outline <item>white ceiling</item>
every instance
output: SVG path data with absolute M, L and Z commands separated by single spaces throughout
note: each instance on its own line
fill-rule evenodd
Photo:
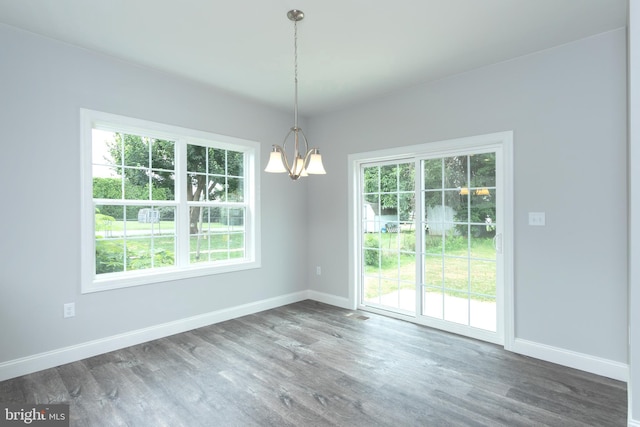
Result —
M 627 0 L 253 0 L 0 0 L 0 22 L 201 82 L 286 110 L 293 109 L 293 23 L 286 18 L 286 11 L 296 8 L 305 12 L 305 19 L 298 24 L 299 44 L 299 107 L 302 115 L 319 114 L 396 90 L 498 62 L 624 26 L 627 22 Z

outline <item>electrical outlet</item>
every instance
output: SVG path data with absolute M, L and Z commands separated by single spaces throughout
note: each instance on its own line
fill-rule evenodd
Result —
M 68 318 L 76 316 L 75 315 L 75 303 L 67 303 L 65 304 L 64 305 L 64 318 Z
M 321 268 L 320 266 L 316 266 L 316 275 L 320 276 L 321 274 Z
M 545 213 L 543 212 L 529 212 L 529 225 L 532 226 L 545 226 L 546 221 L 545 218 Z

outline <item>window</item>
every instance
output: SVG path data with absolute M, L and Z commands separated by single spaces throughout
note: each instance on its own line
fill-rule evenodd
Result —
M 83 196 L 82 207 L 82 292 L 89 292 L 259 267 L 259 216 L 257 202 L 258 176 L 256 163 L 260 146 L 254 142 L 83 109 L 81 113 L 82 135 L 81 139 Z

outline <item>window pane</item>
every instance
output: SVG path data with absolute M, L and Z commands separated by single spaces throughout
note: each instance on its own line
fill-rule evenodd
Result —
M 381 263 L 383 268 L 380 272 L 381 276 L 390 278 L 395 279 L 398 277 L 399 269 L 398 271 L 399 265 L 400 267 L 398 253 L 392 250 L 385 250 L 384 246 L 381 255 Z
M 482 301 L 476 300 L 472 300 L 470 304 L 470 326 L 495 332 L 497 323 L 496 301 L 495 298 L 488 298 Z
M 468 207 L 468 195 L 461 195 L 459 190 L 450 190 L 444 192 L 444 209 L 445 221 L 451 218 L 456 222 L 467 222 L 468 212 L 467 205 Z
M 155 207 L 154 209 L 158 210 L 159 214 L 160 222 L 157 224 L 158 228 L 154 234 L 165 236 L 176 236 L 177 234 L 175 219 L 176 207 Z
M 102 177 L 98 175 L 105 170 L 94 166 L 93 173 L 93 197 L 97 199 L 106 199 L 121 200 L 123 197 L 122 186 L 122 178 L 118 177 Z M 120 171 L 119 167 L 116 172 Z
M 133 168 L 124 168 L 124 199 L 129 200 L 150 200 L 149 181 L 148 170 Z
M 398 294 L 398 308 L 406 311 L 415 312 L 416 304 L 416 296 L 415 283 L 401 281 L 399 284 L 400 286 Z
M 233 202 L 240 202 L 244 201 L 244 179 L 240 178 L 227 178 L 227 187 L 228 195 L 227 200 Z
M 381 266 L 381 251 L 377 249 L 365 249 L 364 251 L 365 271 L 368 273 L 374 273 L 378 274 L 379 270 Z
M 380 168 L 376 166 L 374 167 L 368 167 L 364 169 L 364 193 L 374 193 L 380 191 L 379 185 L 380 173 Z
M 227 151 L 227 174 L 230 176 L 239 177 L 243 176 L 244 170 L 244 153 L 235 151 Z
M 244 231 L 245 217 L 245 208 L 230 208 L 229 211 L 229 222 L 230 230 L 238 231 L 239 230 Z
M 159 237 L 154 240 L 154 267 L 159 267 L 176 266 L 175 252 L 176 254 L 176 240 L 175 236 L 167 236 L 165 237 Z
M 379 196 L 369 194 L 364 197 L 365 201 L 362 207 L 363 223 L 363 231 L 366 233 L 375 233 L 379 232 L 382 228 L 380 224 L 381 223 L 380 218 L 377 213 L 380 212 L 379 203 Z
M 207 172 L 207 152 L 206 147 L 201 146 L 197 145 L 187 144 L 187 172 L 199 173 L 203 173 L 203 174 Z
M 226 155 L 227 151 L 222 149 L 208 148 L 208 173 L 220 175 L 225 176 Z
M 208 236 L 199 234 L 200 235 L 190 235 L 190 260 L 191 264 L 196 263 L 209 262 L 211 253 L 210 248 L 210 243 L 208 239 Z
M 400 193 L 399 196 L 399 221 L 406 223 L 413 223 L 414 219 L 415 205 L 415 197 L 414 193 Z
M 496 204 L 493 196 L 496 190 L 489 190 L 485 188 L 482 189 L 477 189 L 473 191 L 474 194 L 470 196 L 470 209 L 469 213 L 470 217 L 469 220 L 473 223 L 485 223 L 490 224 L 496 221 Z
M 224 260 L 245 257 L 245 231 L 244 227 L 245 217 L 245 208 L 197 207 L 192 207 L 192 216 L 196 211 L 200 222 L 190 231 L 190 262 L 194 263 Z
M 445 210 L 442 205 L 442 191 L 429 191 L 424 193 L 423 197 L 424 201 L 424 211 L 426 227 L 430 235 L 441 235 L 443 231 L 442 224 L 445 220 L 451 222 L 453 218 L 448 219 L 445 214 Z
M 152 170 L 152 200 L 175 200 L 175 176 L 173 172 L 169 172 L 162 170 Z
M 114 154 L 119 160 L 122 152 L 122 141 L 117 142 L 115 132 L 92 129 L 92 166 L 93 188 L 93 197 L 96 198 L 119 200 L 123 198 L 122 183 L 122 168 L 118 166 L 120 163 L 114 159 Z
M 171 207 L 155 208 L 151 206 L 119 206 L 101 205 L 96 207 L 95 221 L 96 231 L 96 274 L 136 270 L 175 265 L 175 208 Z
M 441 257 L 437 254 L 439 256 L 425 256 L 424 260 L 425 280 L 424 282 L 427 286 L 440 289 L 443 287 L 443 262 Z
M 380 280 L 381 294 L 380 304 L 393 307 L 398 307 L 399 302 L 399 298 L 398 294 L 399 286 L 397 279 L 389 279 L 381 278 Z
M 470 260 L 470 278 L 471 276 L 470 290 L 472 298 L 478 300 L 486 300 L 488 297 L 495 298 L 496 294 L 496 261 L 482 261 Z
M 114 151 L 117 153 L 122 151 L 122 141 L 116 141 L 115 134 L 114 132 L 107 131 L 96 129 L 92 129 L 92 163 L 95 165 L 107 165 L 112 166 L 120 163 L 115 162 L 111 152 Z
M 471 239 L 470 250 L 471 248 L 470 257 L 477 258 L 496 260 L 496 251 L 494 241 L 493 239 L 495 235 L 495 227 L 492 225 L 470 225 Z
M 452 290 L 468 292 L 469 281 L 468 270 L 468 260 L 464 258 L 444 257 L 444 266 L 445 290 Z
M 384 193 L 396 192 L 398 187 L 398 182 L 397 165 L 389 165 L 387 166 L 382 166 L 380 169 L 380 191 Z
M 140 168 L 149 168 L 150 164 L 150 145 L 152 140 L 150 138 L 137 135 L 126 134 L 120 133 L 116 133 L 115 138 L 117 142 L 123 144 L 123 151 L 124 157 L 122 163 L 125 166 Z M 120 155 L 119 153 L 113 152 L 114 157 L 117 161 Z
M 415 187 L 415 163 L 405 163 L 400 165 L 399 166 L 399 191 L 414 191 Z
M 424 180 L 424 189 L 438 189 L 442 188 L 442 159 L 433 159 L 429 160 L 423 160 Z
M 440 319 L 444 318 L 443 317 L 443 311 L 444 295 L 441 290 L 437 288 L 425 287 L 423 313 L 425 315 Z
M 245 250 L 244 239 L 245 238 L 244 233 L 230 233 L 229 254 L 229 258 L 232 259 L 244 258 L 245 254 Z
M 455 156 L 442 159 L 444 162 L 444 188 L 452 188 L 459 189 L 468 188 L 469 186 L 467 182 L 467 156 Z
M 201 262 L 207 262 L 210 260 L 211 238 L 211 230 L 215 219 L 212 217 L 216 214 L 210 208 L 199 206 L 190 208 L 191 221 L 190 232 L 190 262 L 194 263 Z
M 212 201 L 226 201 L 226 190 L 225 177 L 218 175 L 208 175 L 207 177 L 206 188 L 207 200 Z
M 136 270 L 147 269 L 152 267 L 151 251 L 152 247 L 152 242 L 150 238 L 136 237 L 127 239 L 126 243 L 127 261 L 126 270 Z
M 189 173 L 187 177 L 191 184 L 187 192 L 187 201 L 202 201 L 206 200 L 207 182 L 207 176 L 202 174 Z
M 468 226 L 460 224 L 443 224 L 448 231 L 445 234 L 445 255 L 466 257 L 468 254 L 468 243 L 467 234 Z
M 444 298 L 444 320 L 465 325 L 469 325 L 469 308 L 468 295 L 463 292 L 448 292 Z
M 189 214 L 190 220 L 189 227 L 191 236 L 197 234 L 202 230 L 203 232 L 203 226 L 205 230 L 209 227 L 210 218 L 209 220 L 210 211 L 200 206 L 193 206 L 189 208 Z
M 399 277 L 401 281 L 411 283 L 415 288 L 416 278 L 416 258 L 414 253 L 403 253 L 400 258 L 401 258 L 400 265 Z
M 171 141 L 157 139 L 152 141 L 152 147 L 151 166 L 153 169 L 171 171 L 175 170 L 175 142 Z
M 114 230 L 118 230 L 119 227 L 118 222 L 122 220 L 123 216 L 123 208 L 120 206 L 98 205 L 95 208 L 94 221 L 95 219 L 95 238 L 109 238 L 114 237 Z
M 496 164 L 495 153 L 487 153 L 470 156 L 471 187 L 496 187 Z
M 122 239 L 117 239 L 97 238 L 95 244 L 96 245 L 95 270 L 96 274 L 101 274 L 119 272 L 124 272 L 125 261 L 124 240 Z

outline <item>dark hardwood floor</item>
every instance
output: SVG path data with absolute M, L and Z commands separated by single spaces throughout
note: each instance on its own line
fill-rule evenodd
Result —
M 624 383 L 510 353 L 497 346 L 437 331 L 417 325 L 364 312 L 344 310 L 312 301 L 304 301 L 120 350 L 6 381 L 0 383 L 0 403 L 70 403 L 71 426 L 395 426 L 626 426 L 627 392 Z

